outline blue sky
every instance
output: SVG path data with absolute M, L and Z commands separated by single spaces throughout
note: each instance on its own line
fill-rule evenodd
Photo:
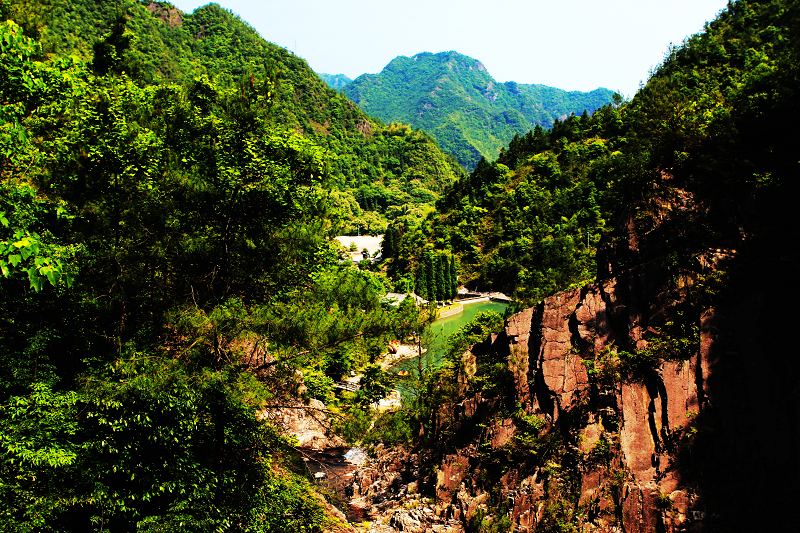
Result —
M 546 84 L 570 90 L 590 90 L 601 85 L 631 97 L 655 66 L 660 63 L 671 44 L 680 44 L 686 37 L 702 30 L 705 22 L 714 18 L 727 4 L 725 0 L 476 0 L 217 0 L 219 4 L 231 10 L 256 28 L 263 37 L 288 49 L 307 60 L 316 72 L 343 73 L 351 77 L 380 71 L 390 60 L 399 55 L 454 50 L 481 60 L 496 80 Z M 177 0 L 172 2 L 185 12 L 209 2 L 192 0 Z

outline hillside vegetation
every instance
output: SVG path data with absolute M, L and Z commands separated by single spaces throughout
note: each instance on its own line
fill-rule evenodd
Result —
M 352 82 L 353 80 L 345 75 L 341 74 L 332 74 L 318 73 L 319 77 L 327 84 L 333 89 L 338 91 L 342 90 L 345 86 Z
M 500 83 L 495 81 L 479 61 L 455 52 L 423 53 L 410 57 L 401 56 L 392 60 L 379 74 L 365 74 L 345 86 L 343 92 L 368 113 L 386 121 L 400 121 L 421 129 L 432 135 L 446 152 L 453 154 L 465 168 L 472 170 L 481 158 L 495 160 L 501 147 L 507 145 L 515 134 L 523 134 L 537 126 L 550 127 L 556 119 L 592 111 L 611 101 L 612 91 L 600 88 L 590 92 L 570 92 L 543 85 L 528 85 L 512 82 Z
M 298 58 L 260 39 L 250 27 L 214 4 L 186 16 L 165 3 L 19 1 L 0 4 L 0 408 L 0 531 L 102 531 L 154 530 L 316 531 L 331 523 L 291 440 L 262 418 L 272 409 L 316 398 L 338 411 L 343 427 L 382 391 L 382 372 L 370 364 L 391 339 L 407 335 L 404 324 L 414 323 L 416 310 L 381 305 L 387 287 L 383 277 L 341 264 L 331 236 L 358 223 L 379 226 L 389 209 L 426 209 L 459 170 L 424 134 L 399 125 L 384 127 L 327 87 Z M 359 393 L 334 396 L 333 381 L 367 368 L 369 377 Z
M 298 131 L 328 153 L 327 165 L 331 185 L 341 192 L 338 203 L 341 207 L 341 232 L 355 233 L 359 226 L 368 232 L 381 233 L 385 227 L 387 210 L 394 206 L 431 204 L 462 171 L 454 160 L 443 154 L 426 134 L 404 126 L 386 126 L 371 118 L 346 98 L 330 88 L 298 57 L 260 37 L 255 30 L 230 12 L 215 4 L 206 5 L 189 14 L 182 13 L 167 3 L 123 0 L 98 3 L 85 1 L 65 3 L 46 0 L 16 0 L 8 3 L 10 15 L 26 32 L 40 42 L 45 55 L 70 55 L 94 63 L 96 70 L 127 74 L 138 86 L 165 83 L 189 84 L 206 77 L 218 86 L 243 91 L 254 91 L 270 99 L 261 114 L 269 124 Z
M 738 2 L 704 31 L 673 50 L 641 91 L 629 102 L 618 101 L 597 110 L 593 115 L 573 116 L 555 122 L 550 130 L 539 128 L 514 138 L 494 162 L 481 161 L 471 174 L 455 183 L 438 203 L 438 219 L 430 221 L 430 242 L 437 247 L 455 250 L 464 271 L 461 281 L 513 293 L 531 303 L 557 290 L 581 284 L 608 270 L 607 261 L 622 262 L 621 248 L 627 245 L 620 222 L 631 216 L 642 221 L 654 207 L 643 205 L 656 195 L 675 187 L 686 189 L 707 212 L 701 224 L 684 228 L 679 242 L 700 250 L 711 241 L 738 246 L 753 239 L 754 234 L 771 239 L 762 226 L 768 224 L 780 234 L 776 221 L 788 211 L 765 206 L 782 200 L 778 192 L 795 170 L 787 148 L 790 137 L 771 127 L 795 111 L 791 103 L 796 89 L 788 9 L 779 2 Z M 732 36 L 751 22 L 755 25 L 737 37 Z M 677 255 L 678 242 L 668 241 L 657 248 L 674 246 Z
M 458 515 L 472 531 L 502 531 L 511 527 L 507 506 L 524 501 L 501 497 L 500 485 L 534 473 L 546 506 L 535 507 L 541 531 L 576 531 L 596 519 L 633 532 L 640 522 L 616 510 L 626 478 L 618 463 L 620 417 L 609 411 L 621 385 L 637 385 L 661 455 L 675 458 L 681 484 L 700 496 L 701 524 L 714 531 L 769 529 L 765 517 L 785 522 L 798 495 L 785 476 L 797 470 L 798 370 L 789 336 L 795 314 L 787 310 L 798 269 L 793 183 L 800 172 L 798 132 L 788 126 L 800 120 L 800 7 L 790 0 L 737 0 L 701 33 L 673 49 L 633 100 L 613 102 L 515 135 L 496 157 L 476 157 L 469 176 L 424 133 L 402 124 L 382 125 L 324 83 L 299 58 L 263 40 L 239 18 L 211 3 L 189 15 L 160 2 L 0 0 L 0 531 L 318 531 L 340 527 L 310 480 L 294 441 L 265 419 L 270 410 L 304 408 L 304 401 L 320 400 L 336 415 L 335 427 L 349 439 L 407 446 L 421 464 L 402 465 L 423 497 L 436 495 L 439 461 L 469 444 L 464 465 L 486 472 L 467 488 L 485 487 L 480 513 Z M 619 280 L 605 316 L 579 323 L 563 313 L 554 318 L 571 340 L 553 340 L 586 374 L 587 402 L 556 420 L 504 393 L 524 383 L 555 414 L 556 405 L 540 381 L 558 375 L 529 372 L 527 357 L 510 370 L 508 352 L 544 342 L 534 337 L 473 359 L 471 375 L 461 366 L 466 349 L 500 327 L 500 316 L 484 315 L 455 335 L 440 372 L 419 367 L 404 409 L 373 420 L 370 405 L 386 393 L 388 379 L 376 362 L 389 342 L 423 330 L 425 313 L 406 300 L 397 308 L 381 301 L 387 290 L 416 290 L 431 299 L 449 300 L 459 283 L 508 291 L 527 304 L 572 286 L 576 303 L 590 293 L 586 282 Z M 656 431 L 657 402 L 669 403 L 658 385 L 665 359 L 681 370 L 701 349 L 702 337 L 716 342 L 712 377 L 699 386 L 703 413 L 677 412 L 688 421 L 685 434 Z M 386 231 L 383 262 L 358 268 L 341 262 L 331 236 L 357 228 Z M 476 83 L 467 94 L 475 102 L 511 98 L 511 86 L 490 86 L 478 63 L 448 54 L 418 57 L 420 65 L 448 65 Z M 582 474 L 602 468 L 611 505 L 581 506 Z M 523 112 L 498 115 L 461 103 L 463 114 L 485 126 L 518 124 Z M 575 428 L 590 418 L 604 434 L 585 455 Z M 486 432 L 492 417 L 521 430 L 496 446 Z M 598 355 L 593 331 L 612 318 L 619 335 Z M 358 393 L 336 392 L 334 382 L 354 372 L 364 375 Z M 666 517 L 672 506 L 669 494 L 651 493 L 648 500 Z M 469 412 L 476 417 L 463 434 L 457 423 Z M 650 456 L 640 462 L 660 475 Z M 480 401 L 464 403 L 465 390 Z
M 786 0 L 738 0 L 702 31 L 674 49 L 632 101 L 601 108 L 591 117 L 574 117 L 515 139 L 494 163 L 481 163 L 469 177 L 459 181 L 438 204 L 441 212 L 428 220 L 428 246 L 455 251 L 472 284 L 512 291 L 531 306 L 506 321 L 505 328 L 465 351 L 455 344 L 448 361 L 428 385 L 422 411 L 406 413 L 418 435 L 413 450 L 422 450 L 415 482 L 437 496 L 436 516 L 462 515 L 466 530 L 605 531 L 775 531 L 793 528 L 793 518 L 786 513 L 798 496 L 798 487 L 785 485 L 787 472 L 798 472 L 797 444 L 800 427 L 797 351 L 784 335 L 795 327 L 794 299 L 788 297 L 800 266 L 793 186 L 800 172 L 796 131 L 780 127 L 800 119 L 800 6 Z

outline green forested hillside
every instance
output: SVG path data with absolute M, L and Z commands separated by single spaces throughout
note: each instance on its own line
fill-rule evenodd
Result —
M 458 168 L 427 137 L 404 126 L 383 127 L 325 86 L 302 61 L 265 42 L 234 16 L 212 4 L 189 18 L 163 5 L 128 2 L 1 2 L 0 11 L 0 367 L 0 530 L 7 531 L 303 531 L 319 531 L 329 520 L 291 441 L 260 417 L 261 410 L 314 397 L 332 404 L 345 427 L 374 394 L 368 379 L 359 394 L 336 398 L 331 385 L 352 369 L 368 369 L 377 386 L 381 373 L 369 364 L 391 338 L 401 337 L 415 310 L 386 307 L 380 301 L 387 288 L 383 277 L 340 264 L 330 236 L 364 216 L 355 198 L 374 209 L 376 222 L 396 202 L 408 209 L 430 202 Z
M 619 155 L 620 109 L 608 105 L 590 116 L 571 117 L 562 122 L 557 121 L 550 131 L 538 128 L 524 136 L 514 138 L 508 150 L 503 150 L 498 160 L 492 164 L 482 160 L 468 178 L 460 180 L 439 203 L 440 218 L 432 228 L 434 241 L 459 253 L 463 272 L 461 281 L 483 290 L 493 289 L 509 293 L 524 301 L 536 301 L 554 292 L 592 279 L 595 272 L 594 250 L 605 231 L 609 216 L 603 196 L 610 186 L 607 172 Z
M 431 134 L 447 152 L 452 154 L 468 169 L 472 170 L 481 158 L 495 159 L 501 147 L 506 145 L 516 134 L 523 134 L 538 125 L 549 128 L 555 119 L 594 110 L 611 101 L 612 92 L 606 89 L 597 89 L 588 93 L 566 91 L 542 85 L 525 85 L 512 82 L 497 83 L 478 60 L 454 52 L 423 53 L 410 57 L 398 57 L 388 64 L 380 74 L 364 74 L 344 87 L 344 92 L 365 111 L 386 121 L 406 122 Z
M 788 147 L 795 134 L 785 134 L 772 127 L 797 111 L 792 100 L 797 89 L 792 30 L 794 11 L 782 2 L 736 2 L 703 32 L 689 39 L 685 45 L 674 49 L 633 101 L 603 107 L 590 116 L 572 117 L 556 122 L 550 130 L 538 129 L 514 138 L 494 163 L 481 161 L 471 175 L 454 184 L 439 203 L 439 219 L 429 225 L 432 245 L 457 252 L 463 270 L 462 280 L 479 287 L 513 292 L 523 299 L 534 301 L 556 290 L 593 279 L 598 268 L 594 253 L 598 246 L 618 262 L 641 260 L 641 255 L 667 253 L 663 247 L 687 245 L 698 251 L 715 240 L 737 246 L 755 234 L 772 239 L 761 226 L 781 227 L 775 223 L 789 208 L 765 207 L 760 202 L 783 202 L 778 191 L 787 186 L 795 170 Z M 655 208 L 644 201 L 674 187 L 689 189 L 691 197 L 706 208 L 708 219 L 680 230 L 685 233 L 640 249 L 636 258 L 621 259 L 627 242 L 619 222 L 632 215 L 636 221 Z
M 473 351 L 479 366 L 458 351 L 429 389 L 440 402 L 432 407 L 423 434 L 430 457 L 420 463 L 443 465 L 433 476 L 459 464 L 452 450 L 465 445 L 462 465 L 481 466 L 464 479 L 478 479 L 494 509 L 476 528 L 509 530 L 520 515 L 508 510 L 508 496 L 495 496 L 501 483 L 518 492 L 524 475 L 544 479 L 544 490 L 522 509 L 543 510 L 535 530 L 564 531 L 624 529 L 722 531 L 786 530 L 794 526 L 787 512 L 798 498 L 798 487 L 784 488 L 787 472 L 797 472 L 800 413 L 797 347 L 781 333 L 793 331 L 796 313 L 790 293 L 800 270 L 794 186 L 800 173 L 797 147 L 800 136 L 792 126 L 800 117 L 800 4 L 786 0 L 736 0 L 700 33 L 673 49 L 632 101 L 600 109 L 591 117 L 573 118 L 518 138 L 492 163 L 482 163 L 443 197 L 438 220 L 430 220 L 430 246 L 454 249 L 475 284 L 510 290 L 532 303 L 562 288 L 584 286 L 531 309 L 537 333 L 531 333 L 526 361 L 538 357 L 542 367 L 520 370 L 514 352 L 520 322 L 509 322 L 500 350 L 486 352 L 494 336 Z M 581 399 L 559 400 L 560 384 L 546 385 L 547 364 L 569 365 L 571 357 L 581 358 L 588 384 Z M 635 458 L 637 444 L 622 441 L 621 426 L 631 433 L 629 386 L 648 389 L 635 409 L 649 418 L 638 434 L 658 449 L 651 457 Z M 666 369 L 676 364 L 699 389 L 684 429 L 667 421 L 666 409 L 686 385 Z M 633 515 L 623 493 L 637 480 L 627 469 L 654 467 L 654 483 L 648 480 L 649 500 Z M 488 416 L 466 417 L 462 428 L 434 416 L 489 397 Z M 511 440 L 492 449 L 481 427 L 498 427 L 514 415 L 521 419 Z M 602 420 L 604 436 L 594 449 L 582 448 L 587 433 L 579 427 Z M 600 462 L 611 487 L 599 490 L 590 472 Z M 461 375 L 472 371 L 473 396 L 464 396 Z M 516 384 L 527 374 L 535 402 Z M 665 491 L 656 484 L 663 475 L 678 480 Z M 551 350 L 565 339 L 562 356 L 554 357 Z M 614 396 L 628 404 L 615 414 Z M 580 294 L 578 308 L 562 302 Z M 556 327 L 568 327 L 571 333 L 558 338 Z M 574 379 L 569 370 L 552 381 Z M 594 291 L 601 305 L 583 298 Z M 681 490 L 692 496 L 678 506 Z M 471 484 L 470 497 L 484 496 Z M 599 339 L 608 345 L 592 353 Z M 690 404 L 679 401 L 676 408 L 682 412 Z M 642 514 L 656 516 L 645 526 Z M 559 421 L 548 420 L 551 408 Z M 596 277 L 604 283 L 584 284 Z
M 317 77 L 303 60 L 260 37 L 250 26 L 228 11 L 215 4 L 206 5 L 189 14 L 182 13 L 167 3 L 121 0 L 100 3 L 84 1 L 66 3 L 44 0 L 16 0 L 8 3 L 10 14 L 27 33 L 39 39 L 46 54 L 67 54 L 95 62 L 97 68 L 127 74 L 139 85 L 162 83 L 188 84 L 203 76 L 222 87 L 255 91 L 269 98 L 269 106 L 262 115 L 272 124 L 297 130 L 328 151 L 331 183 L 345 195 L 341 196 L 343 232 L 355 231 L 357 225 L 377 233 L 386 226 L 386 208 L 407 204 L 431 203 L 462 171 L 455 162 L 440 151 L 426 134 L 404 127 L 387 127 L 375 121 Z
M 401 290 L 415 287 L 432 298 L 449 298 L 458 269 L 460 281 L 513 292 L 524 302 L 602 276 L 646 268 L 660 283 L 697 298 L 693 306 L 730 313 L 711 334 L 727 338 L 719 373 L 710 382 L 721 402 L 699 417 L 679 465 L 681 482 L 699 486 L 712 530 L 757 529 L 764 524 L 740 515 L 744 503 L 771 516 L 787 516 L 797 490 L 784 490 L 786 473 L 796 471 L 797 372 L 788 336 L 794 315 L 786 310 L 798 263 L 793 183 L 800 172 L 795 124 L 800 118 L 800 8 L 789 0 L 738 0 L 703 32 L 672 51 L 637 96 L 515 136 L 494 162 L 480 159 L 469 177 L 424 134 L 401 124 L 381 125 L 321 82 L 300 59 L 260 39 L 250 27 L 214 4 L 186 16 L 161 2 L 0 0 L 0 531 L 317 531 L 334 528 L 292 442 L 262 418 L 263 410 L 314 398 L 329 403 L 342 430 L 363 439 L 370 426 L 369 405 L 384 392 L 385 379 L 374 361 L 389 341 L 421 329 L 415 306 L 391 307 L 380 302 L 390 284 L 385 275 L 340 264 L 330 236 L 358 224 L 376 231 L 388 222 L 384 267 Z M 449 366 L 441 382 L 429 381 L 406 409 L 374 426 L 395 442 L 416 438 L 417 450 L 448 450 L 435 426 L 448 395 L 462 384 Z M 545 482 L 564 480 L 564 500 L 548 514 L 554 529 L 568 530 L 583 510 L 571 493 L 580 465 L 551 462 Z M 557 432 L 547 441 L 530 432 L 528 459 L 548 460 L 561 449 Z M 679 309 L 665 305 L 656 325 L 677 332 L 698 331 Z M 443 58 L 475 79 L 480 96 L 511 94 L 487 85 L 478 64 Z M 497 317 L 488 317 L 453 343 L 454 355 L 498 325 Z M 334 395 L 333 384 L 352 370 L 364 373 L 361 392 Z M 489 128 L 499 118 L 466 106 L 463 112 Z M 492 395 L 505 386 L 497 373 L 478 377 Z M 720 256 L 733 261 L 710 272 L 708 259 Z M 522 111 L 500 116 L 500 125 L 517 124 Z M 627 356 L 672 357 L 655 349 Z M 494 459 L 515 461 L 510 447 Z M 505 517 L 505 501 L 490 506 Z M 696 337 L 675 340 L 693 347 Z

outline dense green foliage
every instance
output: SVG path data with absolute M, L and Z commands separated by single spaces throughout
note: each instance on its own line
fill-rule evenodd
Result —
M 455 408 L 454 404 L 460 401 L 459 395 L 462 376 L 462 355 L 471 345 L 484 341 L 490 333 L 500 330 L 503 325 L 503 317 L 496 312 L 478 312 L 472 321 L 458 329 L 449 337 L 443 359 L 435 364 L 428 364 L 421 358 L 417 359 L 418 366 L 409 378 L 403 406 L 399 411 L 379 418 L 376 422 L 376 432 L 381 431 L 372 439 L 391 443 L 414 444 L 426 454 L 436 457 L 443 451 L 437 447 L 453 435 L 452 417 L 442 415 L 446 413 L 452 413 Z M 431 462 L 422 466 L 426 471 L 434 468 L 435 463 Z
M 523 136 L 516 136 L 495 163 L 488 163 L 482 160 L 469 177 L 461 180 L 450 189 L 438 204 L 441 214 L 432 231 L 434 242 L 458 253 L 463 271 L 462 282 L 484 289 L 493 289 L 511 293 L 526 301 L 535 301 L 551 293 L 592 279 L 595 271 L 594 251 L 606 225 L 608 210 L 603 208 L 603 200 L 610 186 L 608 171 L 620 158 L 618 133 L 620 118 L 618 107 L 606 106 L 592 114 L 556 122 L 551 130 L 536 129 Z
M 431 301 L 441 301 L 451 299 L 456 296 L 458 284 L 454 256 L 442 253 L 429 252 L 422 256 L 417 267 L 415 282 L 416 293 Z
M 471 175 L 455 184 L 439 203 L 440 218 L 431 231 L 433 245 L 457 252 L 465 283 L 513 292 L 523 300 L 534 301 L 555 291 L 592 280 L 598 271 L 607 272 L 612 257 L 618 270 L 646 261 L 658 261 L 666 267 L 683 264 L 699 251 L 711 246 L 736 246 L 743 235 L 764 234 L 763 223 L 776 228 L 783 209 L 765 208 L 794 170 L 785 148 L 789 138 L 770 126 L 782 113 L 789 116 L 795 85 L 786 8 L 759 2 L 740 2 L 680 48 L 674 48 L 646 86 L 629 102 L 602 107 L 592 115 L 572 116 L 556 122 L 549 131 L 540 129 L 515 137 L 494 163 L 480 162 Z M 681 232 L 630 244 L 630 231 L 648 235 L 649 229 L 638 225 L 657 218 L 659 206 L 688 199 L 707 206 L 709 216 L 700 224 L 687 223 Z M 752 19 L 755 28 L 733 38 L 744 18 Z M 601 262 L 595 259 L 600 244 Z
M 415 290 L 435 300 L 452 296 L 455 278 L 534 300 L 570 285 L 643 267 L 660 273 L 664 285 L 674 284 L 701 251 L 736 248 L 743 272 L 760 274 L 741 283 L 753 301 L 763 297 L 748 285 L 779 286 L 795 277 L 797 229 L 790 187 L 798 174 L 797 133 L 777 126 L 800 120 L 800 12 L 787 0 L 740 0 L 684 46 L 673 50 L 636 98 L 517 135 L 495 162 L 479 161 L 473 173 L 458 180 L 459 168 L 424 134 L 402 125 L 377 123 L 318 79 L 300 59 L 260 39 L 254 30 L 214 4 L 186 16 L 163 3 L 21 0 L 0 2 L 0 340 L 0 527 L 4 531 L 179 530 L 314 531 L 326 520 L 291 443 L 259 414 L 303 395 L 341 404 L 353 434 L 370 426 L 363 409 L 386 391 L 386 378 L 373 363 L 389 338 L 405 338 L 424 323 L 424 314 L 409 302 L 394 308 L 380 302 L 388 286 L 385 276 L 341 265 L 330 236 L 358 225 L 376 233 L 388 225 L 383 264 L 398 291 Z M 395 443 L 415 438 L 430 450 L 458 432 L 441 414 L 458 396 L 458 355 L 501 325 L 498 315 L 485 315 L 453 337 L 449 362 L 433 377 L 422 372 L 408 409 L 378 422 Z M 611 381 L 651 371 L 657 358 L 680 358 L 697 349 L 697 327 L 670 307 L 662 328 L 648 330 L 649 350 L 608 352 L 590 369 Z M 509 378 L 503 360 L 482 360 L 470 384 L 498 399 Z M 695 477 L 713 506 L 742 485 L 718 467 Z M 787 402 L 788 420 L 796 420 L 794 369 L 776 356 L 770 360 Z M 350 398 L 334 396 L 332 383 L 353 370 L 364 371 L 364 389 Z M 523 452 L 540 446 L 538 420 L 517 415 L 523 431 L 514 444 Z M 713 430 L 734 438 L 750 433 L 738 420 L 723 420 L 697 438 L 713 442 Z M 546 512 L 550 524 L 568 526 L 575 516 L 566 500 Z M 482 77 L 479 65 L 448 56 L 424 58 L 442 60 Z M 714 453 L 696 448 L 686 464 L 715 463 Z M 481 82 L 481 99 L 501 91 Z M 664 209 L 675 209 L 666 226 L 657 224 Z M 515 114 L 500 124 L 521 123 Z
M 292 445 L 259 415 L 265 409 L 295 401 L 301 392 L 335 403 L 329 384 L 351 370 L 365 370 L 369 385 L 354 403 L 368 403 L 385 390 L 385 376 L 370 365 L 409 311 L 382 305 L 383 277 L 340 264 L 331 236 L 366 216 L 356 197 L 374 211 L 369 221 L 379 230 L 385 212 L 408 203 L 430 204 L 458 169 L 424 135 L 404 126 L 382 127 L 324 85 L 301 60 L 264 41 L 231 14 L 212 4 L 187 17 L 162 4 L 24 1 L 0 4 L 0 273 L 0 529 L 7 531 L 173 530 L 318 531 L 326 519 Z
M 496 158 L 501 147 L 507 144 L 515 134 L 523 134 L 537 125 L 548 127 L 558 118 L 574 113 L 591 112 L 612 100 L 612 92 L 606 89 L 598 89 L 587 93 L 566 91 L 542 85 L 525 85 L 512 82 L 498 83 L 488 73 L 483 65 L 475 59 L 453 52 L 423 53 L 410 57 L 399 57 L 393 60 L 378 74 L 365 74 L 345 86 L 343 92 L 367 112 L 386 121 L 401 121 L 422 129 L 432 135 L 448 153 L 453 154 L 463 166 L 472 170 L 482 157 L 489 159 Z
M 457 163 L 443 154 L 426 134 L 401 125 L 384 126 L 369 117 L 345 97 L 327 86 L 301 59 L 260 37 L 255 30 L 228 11 L 215 4 L 206 5 L 189 14 L 182 13 L 167 3 L 124 0 L 98 3 L 84 0 L 67 3 L 45 0 L 14 0 L 10 5 L 9 13 L 29 35 L 39 36 L 45 54 L 69 54 L 93 61 L 96 71 L 126 72 L 137 85 L 170 82 L 186 85 L 205 75 L 219 86 L 245 93 L 254 91 L 270 100 L 261 113 L 268 124 L 298 131 L 327 151 L 329 184 L 337 188 L 338 223 L 342 232 L 355 234 L 358 225 L 374 233 L 381 233 L 387 224 L 386 210 L 392 206 L 432 203 L 446 186 L 463 172 Z

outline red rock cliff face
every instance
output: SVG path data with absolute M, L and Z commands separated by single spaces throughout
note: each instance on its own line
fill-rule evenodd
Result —
M 693 419 L 702 411 L 713 340 L 714 311 L 708 309 L 696 318 L 700 340 L 688 357 L 657 362 L 641 373 L 623 373 L 608 383 L 602 365 L 624 349 L 633 352 L 647 348 L 654 308 L 636 306 L 639 280 L 630 277 L 624 280 L 612 279 L 591 286 L 559 293 L 509 318 L 503 333 L 474 348 L 463 357 L 470 367 L 487 360 L 506 360 L 510 387 L 499 395 L 475 390 L 469 391 L 456 409 L 462 434 L 473 431 L 473 441 L 444 456 L 436 473 L 435 490 L 441 513 L 468 520 L 493 502 L 520 531 L 533 531 L 553 520 L 560 504 L 570 520 L 586 530 L 681 531 L 693 525 L 702 525 L 703 513 L 696 510 L 697 494 L 682 481 L 677 465 L 678 444 L 687 436 Z M 520 437 L 526 416 L 543 422 L 529 443 Z M 509 417 L 501 405 L 517 405 L 520 411 Z M 488 465 L 502 456 L 504 464 Z M 493 477 L 493 467 L 506 471 Z M 680 300 L 680 293 L 674 294 L 673 304 Z M 481 432 L 474 429 L 479 424 L 486 427 Z
M 692 232 L 701 230 L 703 210 L 686 191 L 672 187 L 653 200 L 646 215 L 623 222 L 623 238 L 612 241 L 599 258 L 601 282 L 556 294 L 508 319 L 503 330 L 465 352 L 456 384 L 441 383 L 457 391 L 443 402 L 413 464 L 415 472 L 402 482 L 434 500 L 428 513 L 451 531 L 476 530 L 482 522 L 501 522 L 517 531 L 562 531 L 565 524 L 581 531 L 656 532 L 707 531 L 785 531 L 797 529 L 789 512 L 800 497 L 795 479 L 800 473 L 800 369 L 792 335 L 796 315 L 787 282 L 796 276 L 793 259 L 763 261 L 777 252 L 745 241 L 739 251 L 700 245 Z M 403 531 L 429 531 L 436 522 L 432 519 Z
M 581 531 L 668 532 L 695 531 L 786 531 L 787 510 L 799 492 L 789 480 L 799 473 L 798 464 L 798 365 L 785 357 L 769 326 L 775 319 L 785 331 L 793 314 L 775 313 L 780 293 L 752 285 L 750 271 L 730 283 L 731 298 L 715 297 L 720 306 L 711 308 L 706 300 L 690 301 L 699 276 L 672 277 L 670 283 L 652 283 L 653 272 L 640 270 L 555 295 L 508 318 L 504 330 L 465 352 L 453 399 L 441 405 L 434 440 L 411 458 L 387 462 L 407 473 L 383 481 L 397 496 L 369 487 L 381 485 L 366 477 L 353 492 L 378 517 L 383 506 L 392 511 L 385 521 L 404 531 L 471 531 L 482 521 L 503 521 L 518 531 L 552 531 L 567 523 Z M 693 327 L 690 341 L 678 352 L 667 342 L 662 328 L 677 316 Z M 714 249 L 696 257 L 697 271 L 713 269 L 736 256 Z M 383 479 L 380 472 L 393 469 L 374 466 L 374 479 Z
M 504 332 L 464 355 L 469 367 L 488 361 L 505 360 L 509 376 L 507 390 L 492 394 L 484 390 L 470 390 L 455 412 L 463 414 L 457 424 L 462 435 L 477 426 L 472 443 L 447 456 L 437 475 L 436 496 L 449 513 L 469 519 L 487 502 L 483 495 L 491 492 L 493 505 L 520 531 L 547 529 L 557 522 L 579 525 L 581 530 L 676 531 L 704 527 L 705 514 L 694 484 L 682 477 L 679 457 L 695 430 L 692 422 L 704 411 L 714 343 L 715 313 L 708 303 L 692 301 L 693 284 L 735 254 L 729 251 L 711 250 L 684 254 L 692 259 L 681 268 L 660 264 L 668 237 L 676 233 L 672 225 L 688 226 L 700 210 L 688 192 L 668 187 L 649 205 L 649 216 L 623 224 L 627 238 L 619 240 L 602 282 L 556 294 L 508 319 Z M 675 342 L 661 329 L 681 320 L 691 333 Z M 492 475 L 497 468 L 504 474 Z

